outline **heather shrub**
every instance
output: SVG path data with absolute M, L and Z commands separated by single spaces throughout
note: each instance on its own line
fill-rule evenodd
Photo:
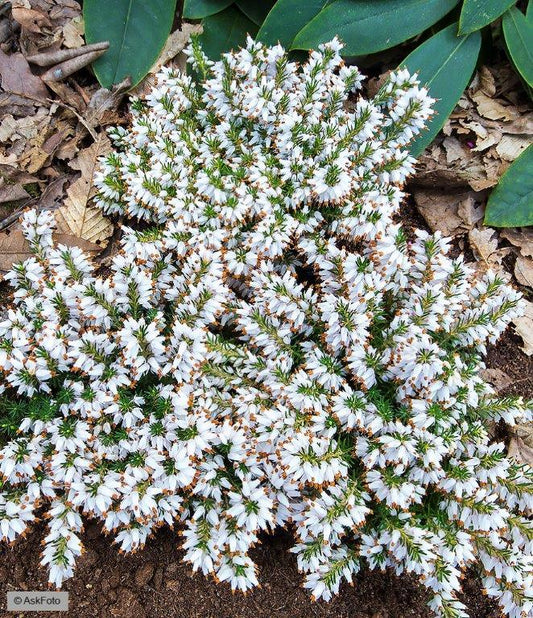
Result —
M 132 128 L 113 130 L 116 150 L 101 163 L 98 202 L 105 211 L 143 220 L 139 229 L 124 228 L 121 252 L 113 258 L 111 272 L 103 275 L 80 250 L 53 245 L 51 215 L 28 212 L 22 225 L 35 255 L 8 274 L 15 302 L 0 327 L 1 417 L 0 484 L 0 532 L 10 542 L 23 532 L 43 506 L 49 518 L 43 558 L 55 586 L 71 575 L 81 548 L 82 515 L 100 519 L 124 552 L 140 548 L 157 526 L 179 522 L 186 559 L 192 567 L 244 591 L 259 583 L 249 552 L 262 532 L 289 524 L 295 533 L 294 551 L 312 596 L 328 600 L 363 567 L 414 573 L 432 593 L 430 607 L 440 616 L 465 616 L 465 608 L 457 598 L 465 568 L 476 563 L 483 587 L 509 616 L 527 616 L 531 610 L 532 470 L 507 458 L 502 444 L 490 442 L 488 421 L 530 419 L 532 405 L 517 398 L 499 398 L 480 376 L 486 342 L 494 342 L 521 309 L 520 294 L 491 272 L 479 278 L 462 258 L 449 258 L 447 240 L 421 231 L 410 241 L 395 220 L 403 197 L 402 186 L 415 164 L 405 148 L 431 114 L 431 99 L 405 71 L 394 73 L 371 101 L 360 96 L 361 75 L 343 64 L 336 39 L 313 53 L 303 67 L 289 61 L 282 48 L 252 43 L 212 64 L 194 43 L 189 52 L 195 79 L 164 69 L 147 100 L 132 102 Z

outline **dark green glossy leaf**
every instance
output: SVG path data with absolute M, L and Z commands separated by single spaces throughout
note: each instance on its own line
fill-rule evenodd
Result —
M 233 3 L 233 0 L 185 0 L 183 8 L 183 17 L 187 19 L 200 19 L 217 13 L 223 10 Z
M 469 82 L 476 65 L 481 44 L 481 34 L 477 31 L 462 37 L 456 37 L 457 24 L 455 23 L 436 34 L 417 48 L 405 59 L 401 65 L 407 67 L 411 73 L 418 73 L 420 81 L 428 87 L 429 93 L 436 101 L 434 108 L 436 112 L 427 129 L 411 144 L 410 149 L 413 156 L 418 156 L 432 141 L 444 124 Z
M 511 9 L 504 14 L 502 25 L 504 36 L 508 51 L 513 63 L 520 74 L 530 87 L 533 86 L 533 20 L 527 17 L 513 6 Z
M 311 49 L 337 36 L 346 44 L 342 54 L 352 56 L 369 54 L 392 47 L 420 33 L 438 21 L 457 5 L 458 0 L 337 0 L 327 6 L 295 36 L 292 49 Z
M 533 167 L 533 143 L 514 161 L 500 180 L 498 184 L 491 194 L 487 205 L 484 222 L 487 225 L 498 227 L 520 227 L 533 225 L 533 175 L 531 171 Z
M 269 45 L 276 45 L 279 41 L 285 48 L 289 49 L 297 33 L 317 15 L 328 4 L 328 0 L 278 0 L 267 16 L 257 35 L 257 39 Z
M 252 21 L 259 26 L 262 24 L 275 3 L 275 0 L 237 0 L 236 4 L 243 13 Z
M 257 32 L 257 26 L 237 8 L 233 5 L 221 12 L 204 19 L 202 23 L 203 27 L 203 32 L 199 37 L 203 50 L 209 58 L 216 60 L 220 58 L 221 53 L 227 52 L 245 44 L 247 34 L 254 37 Z
M 109 0 L 85 0 L 83 7 L 86 39 L 89 44 L 101 41 L 109 41 L 110 47 L 92 66 L 101 85 L 108 88 L 130 75 L 133 87 L 145 76 L 158 57 L 170 32 L 175 12 L 176 0 L 113 0 L 111 7 Z
M 511 6 L 515 4 L 516 0 L 464 0 L 459 21 L 459 35 L 467 34 L 476 30 L 480 29 L 496 20 L 499 17 Z

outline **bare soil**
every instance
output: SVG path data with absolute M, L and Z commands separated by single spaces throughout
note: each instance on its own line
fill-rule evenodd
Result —
M 258 564 L 261 588 L 245 595 L 238 593 L 232 594 L 228 585 L 215 583 L 212 578 L 192 573 L 189 565 L 182 562 L 183 553 L 179 548 L 179 536 L 170 529 L 160 530 L 140 553 L 121 556 L 95 523 L 89 523 L 83 536 L 87 549 L 81 558 L 74 577 L 63 588 L 70 593 L 68 612 L 36 612 L 15 614 L 4 611 L 7 590 L 45 590 L 47 576 L 44 568 L 39 565 L 38 547 L 44 531 L 42 522 L 25 538 L 17 542 L 13 548 L 1 547 L 0 552 L 0 617 L 61 618 L 66 616 L 74 618 L 322 618 L 428 618 L 432 615 L 426 605 L 427 593 L 412 577 L 399 578 L 389 572 L 362 572 L 355 578 L 354 586 L 344 586 L 339 596 L 329 603 L 311 601 L 308 592 L 302 588 L 302 577 L 297 570 L 295 556 L 288 551 L 291 545 L 291 534 L 283 529 L 271 536 L 265 536 L 253 555 Z M 495 605 L 481 594 L 476 579 L 471 575 L 466 579 L 464 596 L 472 618 L 495 618 L 501 615 Z

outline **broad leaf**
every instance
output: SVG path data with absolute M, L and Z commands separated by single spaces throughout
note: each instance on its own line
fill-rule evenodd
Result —
M 531 144 L 511 165 L 502 177 L 490 196 L 486 209 L 484 224 L 496 227 L 520 227 L 533 225 L 533 176 L 530 172 L 533 168 L 533 144 Z
M 278 0 L 267 16 L 258 33 L 256 38 L 266 44 L 271 45 L 275 45 L 280 42 L 285 48 L 289 49 L 295 37 L 301 29 L 315 17 L 328 4 L 328 0 L 282 0 Z
M 469 82 L 476 65 L 481 44 L 481 36 L 478 31 L 462 37 L 456 37 L 457 24 L 455 23 L 436 34 L 417 48 L 405 59 L 401 65 L 407 67 L 411 73 L 417 72 L 421 83 L 427 86 L 430 94 L 436 101 L 434 105 L 435 115 L 424 132 L 411 144 L 410 149 L 413 156 L 418 156 L 432 141 L 444 124 Z
M 109 88 L 129 76 L 133 87 L 142 80 L 158 57 L 170 32 L 175 12 L 176 0 L 113 0 L 110 6 L 109 0 L 85 0 L 83 7 L 86 39 L 89 44 L 101 41 L 109 41 L 110 46 L 106 53 L 94 62 L 93 67 L 98 80 L 102 86 Z
M 233 3 L 233 0 L 185 0 L 183 7 L 183 17 L 187 19 L 200 19 L 217 13 L 223 10 Z
M 533 86 L 533 20 L 528 10 L 528 18 L 516 8 L 513 7 L 503 15 L 503 31 L 508 51 L 513 63 L 520 74 L 530 87 Z
M 338 36 L 345 44 L 343 55 L 353 56 L 369 54 L 392 47 L 420 33 L 438 21 L 456 6 L 459 0 L 337 0 L 327 6 L 309 23 L 298 33 L 293 42 L 292 49 L 311 49 Z
M 210 58 L 214 60 L 219 59 L 221 53 L 227 52 L 245 44 L 247 34 L 254 37 L 257 32 L 258 27 L 235 6 L 231 6 L 223 11 L 204 19 L 202 23 L 203 27 L 203 32 L 199 37 L 204 53 Z
M 467 34 L 476 30 L 480 29 L 496 20 L 499 17 L 511 6 L 515 4 L 516 0 L 464 0 L 459 21 L 459 35 Z
M 243 13 L 252 21 L 259 26 L 262 24 L 275 3 L 275 0 L 237 0 L 236 4 Z

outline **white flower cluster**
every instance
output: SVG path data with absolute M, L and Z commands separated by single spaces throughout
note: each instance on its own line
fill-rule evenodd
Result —
M 13 541 L 46 504 L 49 521 L 43 560 L 50 568 L 50 581 L 59 586 L 72 572 L 80 547 L 81 515 L 99 518 L 125 552 L 139 549 L 156 527 L 181 521 L 186 561 L 243 592 L 259 582 L 250 553 L 261 532 L 288 525 L 294 529 L 297 562 L 314 597 L 328 600 L 363 566 L 416 574 L 433 593 L 430 605 L 438 616 L 467 616 L 457 596 L 466 567 L 479 563 L 483 588 L 513 618 L 531 614 L 533 472 L 505 457 L 503 445 L 491 443 L 485 422 L 502 419 L 509 423 L 531 418 L 531 405 L 518 398 L 499 399 L 480 377 L 485 342 L 494 342 L 521 309 L 520 296 L 495 274 L 478 279 L 461 258 L 448 259 L 446 239 L 421 232 L 409 243 L 394 219 L 403 196 L 401 187 L 414 162 L 404 148 L 429 118 L 431 99 L 404 70 L 393 74 L 372 101 L 355 94 L 362 80 L 356 68 L 343 66 L 336 39 L 312 54 L 300 68 L 278 47 L 268 48 L 249 40 L 246 48 L 210 63 L 194 42 L 189 55 L 197 79 L 163 70 L 148 100 L 134 102 L 133 128 L 114 130 L 117 151 L 107 157 L 97 180 L 103 209 L 146 220 L 153 227 L 124 230 L 123 245 L 109 273 L 100 276 L 82 251 L 52 244 L 50 215 L 27 213 L 23 226 L 35 256 L 14 268 L 8 277 L 15 290 L 13 307 L 0 327 L 0 441 L 0 537 Z

